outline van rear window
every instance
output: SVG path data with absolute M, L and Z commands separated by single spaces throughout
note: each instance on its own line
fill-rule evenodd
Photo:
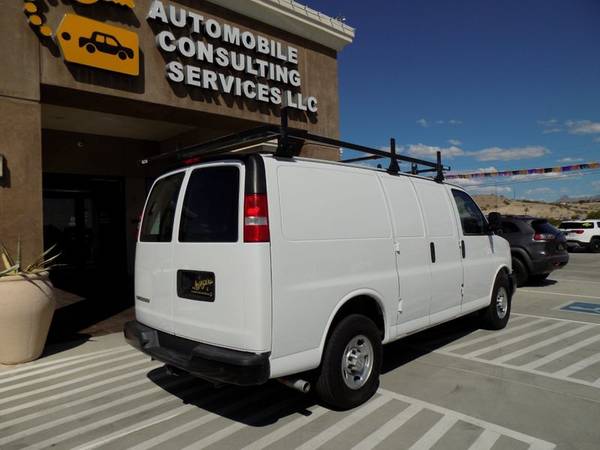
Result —
M 140 241 L 145 242 L 171 242 L 175 211 L 180 188 L 185 174 L 182 172 L 158 180 L 154 186 L 146 205 L 140 236 Z
M 239 167 L 230 165 L 204 168 L 194 170 L 189 180 L 183 205 L 179 235 L 179 242 L 237 242 L 239 223 L 238 217 L 239 203 Z

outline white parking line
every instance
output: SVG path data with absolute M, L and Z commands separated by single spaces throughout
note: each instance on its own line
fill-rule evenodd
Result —
M 190 445 L 183 448 L 182 450 L 188 450 L 203 449 L 213 444 L 222 440 L 238 431 L 249 426 L 244 423 L 240 422 L 236 422 Z M 253 423 L 263 420 L 284 407 L 290 404 L 290 399 L 288 398 L 279 401 L 274 404 L 269 406 L 265 409 L 258 412 L 244 419 L 246 422 Z
M 538 318 L 552 320 L 567 322 L 582 324 L 586 325 L 591 324 L 596 326 L 600 326 L 600 323 L 570 319 L 562 318 L 564 317 L 543 316 L 530 314 L 520 313 L 512 313 L 510 314 L 514 315 L 533 318 Z
M 53 420 L 50 420 L 38 425 L 19 432 L 4 436 L 0 440 L 0 446 L 14 441 L 22 437 L 42 431 L 67 423 L 74 421 L 79 421 L 84 418 L 130 401 L 139 399 L 156 392 L 160 392 L 164 389 L 156 384 L 151 387 L 141 391 L 95 407 L 87 409 L 83 411 Z M 174 387 L 186 380 L 178 379 L 164 384 L 165 387 Z M 172 396 L 167 398 L 171 400 Z
M 421 405 L 410 404 L 409 406 L 399 413 L 352 448 L 352 450 L 368 450 L 373 448 L 382 442 L 389 436 L 424 409 Z
M 113 363 L 135 357 L 139 357 L 139 354 L 131 353 L 107 361 L 103 360 L 92 364 L 88 364 L 81 367 L 77 367 L 69 370 L 61 371 L 55 375 L 46 376 L 23 382 L 9 385 L 9 386 L 0 387 L 0 393 L 9 391 L 20 388 L 37 384 L 59 378 L 62 378 L 75 373 L 92 369 L 101 366 Z
M 41 449 L 53 446 L 63 441 L 76 436 L 81 435 L 87 432 L 132 416 L 145 411 L 150 410 L 159 406 L 173 402 L 183 402 L 180 398 L 169 394 L 168 396 L 125 411 L 94 422 L 84 426 L 78 426 L 67 432 L 57 435 L 38 443 L 26 447 L 24 448 L 30 450 L 37 449 Z M 177 406 L 172 410 L 165 412 L 163 416 L 172 417 L 171 414 L 176 415 L 182 411 L 189 409 L 190 405 Z M 206 386 L 200 387 L 197 386 L 180 392 L 179 395 L 186 396 L 206 389 Z M 74 415 L 76 419 L 80 418 L 79 415 Z
M 445 415 L 415 443 L 410 448 L 410 450 L 428 450 L 436 444 L 454 425 L 458 420 L 456 416 Z
M 191 404 L 178 408 L 177 414 L 172 411 L 168 411 L 158 416 L 150 418 L 144 421 L 136 423 L 130 426 L 76 447 L 74 450 L 87 450 L 99 447 L 122 437 L 171 419 L 189 411 L 196 410 L 198 406 Z M 137 450 L 150 448 L 162 443 L 187 431 L 221 417 L 221 416 L 215 413 L 206 413 L 199 418 L 183 425 L 172 429 L 153 438 L 139 444 L 134 447 L 130 447 L 129 450 L 137 449 Z M 248 398 L 244 398 L 232 404 L 220 411 L 221 414 L 226 414 L 239 408 L 252 401 L 251 399 L 259 396 L 255 395 Z M 228 394 L 222 391 L 216 391 L 202 399 L 204 404 L 210 403 L 219 398 L 224 397 Z
M 561 357 L 571 353 L 578 349 L 583 348 L 587 346 L 596 342 L 600 341 L 600 335 L 597 335 L 563 348 L 544 357 L 531 362 L 520 367 L 526 370 L 531 369 L 535 369 L 555 360 Z
M 26 366 L 13 369 L 4 373 L 0 373 L 0 384 L 11 382 L 16 379 L 35 375 L 81 363 L 90 359 L 99 358 L 109 355 L 117 354 L 126 351 L 133 351 L 134 349 L 128 346 L 122 346 L 111 349 L 64 358 L 46 362 L 29 364 Z
M 497 432 L 486 429 L 482 431 L 482 432 L 469 448 L 468 450 L 490 450 L 494 445 L 501 435 Z
M 144 374 L 156 367 L 156 363 L 153 363 L 153 365 L 117 376 L 108 378 L 101 381 L 90 384 L 74 389 L 69 390 L 37 400 L 26 402 L 10 408 L 4 408 L 2 411 L 3 414 L 9 414 L 21 410 L 42 405 L 45 403 L 60 399 L 93 389 L 97 387 L 116 382 L 135 376 Z
M 596 363 L 600 362 L 600 353 L 597 353 L 577 362 L 554 373 L 555 376 L 560 376 L 569 377 L 575 373 L 588 367 Z
M 511 360 L 528 353 L 551 344 L 562 341 L 567 338 L 572 337 L 594 328 L 594 324 L 588 324 L 590 325 L 580 327 L 557 335 L 551 338 L 541 341 L 537 343 L 504 355 L 494 359 L 490 360 L 491 362 L 502 363 Z
M 74 384 L 85 381 L 116 371 L 136 366 L 142 364 L 147 364 L 148 362 L 144 360 L 141 360 L 117 366 L 88 375 L 72 379 L 40 388 L 3 398 L 0 400 L 0 404 L 8 403 L 8 402 L 28 397 L 37 394 L 49 391 Z
M 595 296 L 576 294 L 570 294 L 562 293 L 547 291 L 539 291 L 523 289 L 520 289 L 516 292 L 523 292 L 536 294 L 541 295 L 550 295 L 570 297 L 580 298 L 595 299 L 600 299 L 600 297 L 599 296 Z
M 401 394 L 383 389 L 380 389 L 379 392 L 397 399 L 403 402 L 416 405 L 425 408 L 430 409 L 443 415 L 449 415 L 457 419 L 477 426 L 485 430 L 489 430 L 497 433 L 528 444 L 533 448 L 548 450 L 554 449 L 556 445 L 552 443 L 521 433 L 515 430 L 510 429 L 466 415 L 456 411 L 451 410 L 417 399 L 405 396 Z
M 200 417 L 169 430 L 129 448 L 128 450 L 146 450 L 159 445 L 171 439 L 219 418 L 223 416 L 239 409 L 265 395 L 265 391 L 260 391 L 255 394 L 237 401 L 228 405 L 220 410 L 219 414 L 215 413 L 209 413 L 205 414 Z M 94 448 L 99 445 L 95 445 L 87 448 Z M 106 439 L 101 444 L 109 441 Z
M 538 335 L 546 333 L 560 327 L 564 327 L 566 324 L 559 322 L 553 324 L 549 323 L 542 328 L 529 332 L 511 339 L 503 340 L 501 342 L 491 345 L 485 347 L 463 355 L 461 356 L 468 357 L 477 357 L 493 350 L 501 348 L 505 348 L 510 345 L 514 344 Z
M 299 450 L 309 450 L 317 448 L 323 445 L 374 411 L 378 409 L 391 400 L 391 398 L 387 396 L 380 396 L 360 406 L 349 415 L 312 438 L 296 449 Z
M 0 430 L 26 421 L 56 413 L 67 409 L 99 399 L 104 398 L 115 393 L 128 390 L 141 384 L 152 383 L 146 378 L 137 379 L 139 380 L 124 384 L 119 384 L 115 387 L 92 395 L 79 398 L 76 400 L 54 406 L 54 407 L 42 409 L 32 413 L 17 417 L 17 418 L 0 423 Z M 155 381 L 164 378 L 168 374 L 164 373 L 159 375 L 155 379 Z
M 542 322 L 548 318 L 538 318 L 538 319 L 530 321 L 524 324 L 519 325 L 514 327 L 506 328 L 503 330 L 492 333 L 486 333 L 485 335 L 472 339 L 471 339 L 448 346 L 445 350 L 451 352 L 455 351 L 459 349 L 473 345 L 483 341 L 507 334 L 525 328 L 535 325 Z

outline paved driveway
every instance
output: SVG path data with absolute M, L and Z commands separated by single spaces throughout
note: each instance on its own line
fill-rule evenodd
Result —
M 124 345 L 120 334 L 103 336 L 85 344 L 16 369 L 0 372 L 0 448 L 108 448 L 112 449 L 215 448 L 380 448 L 451 449 L 600 448 L 600 315 L 560 310 L 565 304 L 575 302 L 600 303 L 600 255 L 574 254 L 570 264 L 541 286 L 530 286 L 519 290 L 513 302 L 513 315 L 508 327 L 501 332 L 480 331 L 474 318 L 465 318 L 386 346 L 381 389 L 370 402 L 350 412 L 332 412 L 314 403 L 313 399 L 272 382 L 257 388 L 226 387 L 218 389 L 190 377 L 170 377 L 160 365 Z

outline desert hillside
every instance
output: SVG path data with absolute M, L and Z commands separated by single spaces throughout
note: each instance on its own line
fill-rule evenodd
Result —
M 567 219 L 585 219 L 590 213 L 600 210 L 600 201 L 578 202 L 562 202 L 550 203 L 538 201 L 511 199 L 502 196 L 488 195 L 478 195 L 473 197 L 480 207 L 486 214 L 493 211 L 499 212 L 503 214 L 524 215 L 547 218 L 556 221 Z

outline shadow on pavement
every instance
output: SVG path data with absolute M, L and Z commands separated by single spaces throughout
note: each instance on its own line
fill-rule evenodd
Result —
M 307 409 L 317 404 L 315 397 L 310 394 L 303 394 L 272 380 L 261 386 L 244 387 L 229 385 L 217 387 L 208 382 L 188 375 L 176 376 L 166 374 L 166 369 L 162 367 L 151 371 L 147 375 L 149 379 L 169 393 L 180 398 L 186 404 L 193 405 L 206 411 L 243 424 L 254 427 L 262 427 L 271 425 L 288 416 L 297 414 L 309 416 L 313 413 Z M 176 386 L 171 386 L 174 380 L 181 379 L 181 383 Z M 194 387 L 199 387 L 192 393 L 183 392 Z M 233 404 L 243 400 L 239 406 Z
M 206 411 L 249 426 L 260 427 L 271 425 L 288 416 L 297 414 L 308 416 L 312 414 L 307 408 L 319 404 L 313 393 L 303 394 L 272 380 L 261 386 L 243 387 L 226 385 L 218 388 L 206 381 L 187 375 L 176 376 L 168 374 L 164 366 L 147 373 L 148 378 L 169 393 L 180 398 L 184 403 L 194 405 Z M 407 363 L 480 329 L 480 319 L 476 313 L 457 320 L 446 323 L 385 346 L 382 368 L 382 374 L 388 373 Z M 231 404 L 241 399 L 246 399 L 241 407 L 231 408 Z M 183 392 L 195 386 L 199 389 L 189 395 Z M 171 386 L 176 379 L 182 380 L 177 386 Z M 284 400 L 280 407 L 277 405 Z

